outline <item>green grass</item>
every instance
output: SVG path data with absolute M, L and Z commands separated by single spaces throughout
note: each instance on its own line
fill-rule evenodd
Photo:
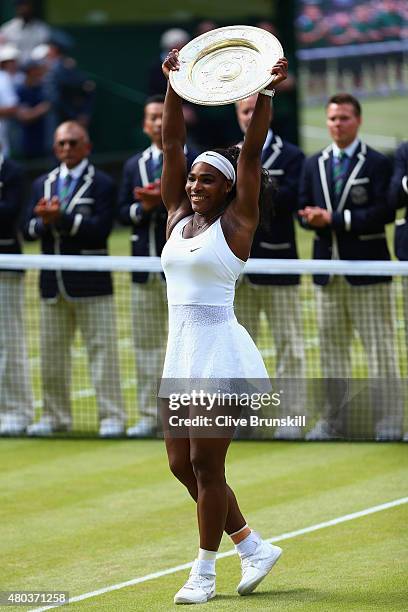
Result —
M 194 507 L 183 488 L 168 472 L 163 443 L 159 441 L 122 442 L 63 440 L 2 440 L 0 444 L 0 508 L 2 559 L 0 589 L 62 589 L 74 596 L 193 560 L 196 551 L 197 533 Z M 239 598 L 234 591 L 240 572 L 236 557 L 218 561 L 218 597 L 208 605 L 208 610 L 334 610 L 406 610 L 408 547 L 406 531 L 407 506 L 401 506 L 282 542 L 284 555 L 273 573 L 251 598 Z M 407 452 L 403 444 L 323 444 L 234 442 L 231 448 L 227 465 L 228 480 L 235 490 L 248 521 L 266 537 L 271 537 L 402 497 L 407 494 Z M 184 571 L 71 605 L 78 610 L 140 611 L 173 609 L 172 598 L 188 574 Z M 224 537 L 221 550 L 230 550 L 231 543 Z

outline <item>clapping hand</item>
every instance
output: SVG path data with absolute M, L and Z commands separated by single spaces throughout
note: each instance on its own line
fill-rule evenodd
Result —
M 147 212 L 157 207 L 162 201 L 160 185 L 160 179 L 156 179 L 153 184 L 151 183 L 145 187 L 135 187 L 133 191 L 134 196 L 139 202 L 140 200 L 143 210 Z
M 59 200 L 57 196 L 53 196 L 51 200 L 47 200 L 46 198 L 41 198 L 35 207 L 34 212 L 36 216 L 40 217 L 45 225 L 52 224 L 58 221 L 61 215 L 60 204 Z
M 317 228 L 325 227 L 331 224 L 332 218 L 331 214 L 328 210 L 315 206 L 308 206 L 303 209 L 298 211 L 299 216 L 305 219 L 309 226 Z

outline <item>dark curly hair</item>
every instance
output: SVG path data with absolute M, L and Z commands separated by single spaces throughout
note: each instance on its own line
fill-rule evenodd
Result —
M 266 231 L 270 231 L 272 219 L 275 215 L 274 202 L 274 195 L 276 192 L 276 188 L 271 180 L 268 171 L 262 167 L 261 172 L 261 183 L 259 199 L 259 205 L 260 217 L 259 226 Z M 231 162 L 236 173 L 238 160 L 241 150 L 240 146 L 232 146 L 226 149 L 214 149 L 214 151 L 222 155 Z M 234 185 L 230 193 L 228 194 L 227 203 L 228 204 L 236 197 L 236 185 Z

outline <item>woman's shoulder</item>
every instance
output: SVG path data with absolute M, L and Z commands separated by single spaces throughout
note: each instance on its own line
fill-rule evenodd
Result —
M 168 214 L 166 233 L 167 235 L 167 241 L 170 237 L 170 236 L 176 227 L 183 227 L 193 215 L 192 214 L 191 207 L 189 210 L 180 208 L 174 212 Z

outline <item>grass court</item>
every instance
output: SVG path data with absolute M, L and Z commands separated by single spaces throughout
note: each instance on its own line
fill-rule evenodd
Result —
M 2 440 L 0 446 L 1 487 L 2 565 L 0 590 L 21 589 L 67 590 L 73 597 L 192 561 L 198 545 L 194 506 L 183 487 L 169 474 L 163 441 L 35 440 Z M 235 555 L 217 561 L 217 597 L 205 606 L 209 611 L 292 610 L 334 611 L 405 610 L 408 593 L 406 575 L 408 567 L 407 503 L 395 507 L 288 539 L 280 544 L 284 550 L 281 560 L 252 596 L 239 597 L 234 590 L 239 580 L 239 561 Z M 233 442 L 227 463 L 227 477 L 236 492 L 249 523 L 265 537 L 273 537 L 407 496 L 408 456 L 404 444 L 332 443 Z M 183 570 L 71 604 L 73 610 L 145 611 L 174 610 L 173 595 L 185 581 L 189 570 Z M 233 548 L 225 536 L 220 550 L 225 551 Z

